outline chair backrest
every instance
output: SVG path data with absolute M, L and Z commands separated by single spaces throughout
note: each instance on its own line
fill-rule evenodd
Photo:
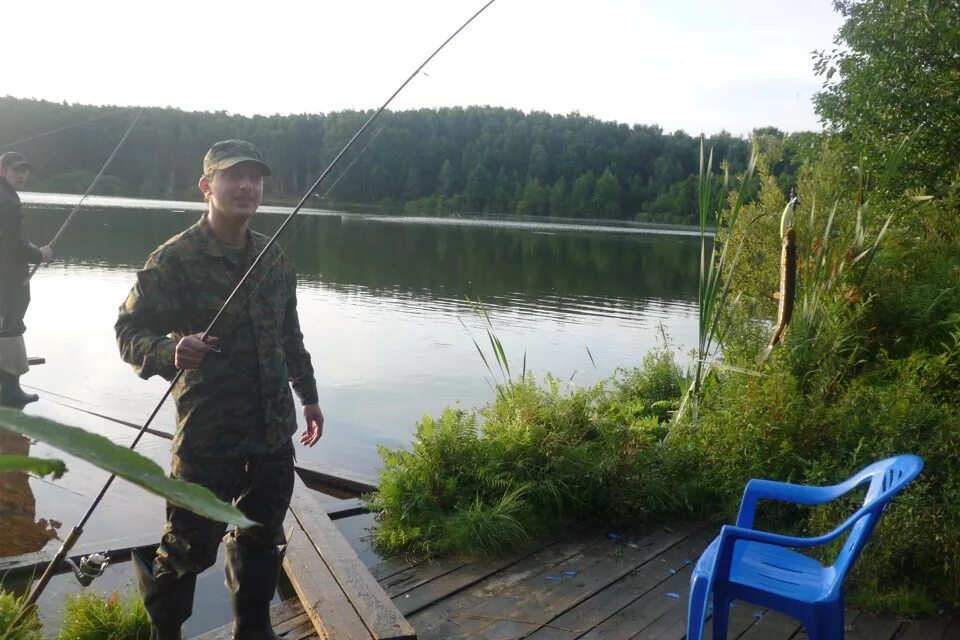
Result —
M 869 482 L 862 509 L 864 513 L 852 527 L 846 541 L 836 559 L 834 566 L 837 573 L 837 584 L 842 584 L 846 574 L 852 566 L 862 550 L 880 517 L 894 496 L 901 491 L 919 474 L 923 467 L 923 461 L 919 456 L 904 454 L 873 463 L 859 472 L 847 482 L 851 488 Z

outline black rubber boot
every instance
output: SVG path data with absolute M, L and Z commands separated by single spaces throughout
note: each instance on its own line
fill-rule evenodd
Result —
M 139 550 L 134 550 L 131 555 L 133 564 L 138 580 L 146 609 L 154 629 L 152 639 L 157 640 L 181 640 L 181 625 L 191 616 L 196 580 L 196 575 L 189 575 L 178 578 L 172 574 L 158 578 L 154 577 L 152 566 L 155 553 L 145 553 Z
M 270 605 L 277 588 L 283 555 L 284 547 L 275 547 L 264 548 L 257 545 L 238 542 L 230 534 L 225 541 L 225 585 L 231 596 L 234 614 L 233 640 L 280 640 L 273 630 L 270 618 Z
M 23 391 L 19 383 L 19 376 L 0 369 L 0 405 L 22 409 L 25 405 L 39 400 L 38 394 L 29 394 Z

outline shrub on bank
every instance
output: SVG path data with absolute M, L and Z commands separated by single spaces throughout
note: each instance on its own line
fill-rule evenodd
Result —
M 151 625 L 141 597 L 135 593 L 127 597 L 121 597 L 120 592 L 115 592 L 106 599 L 95 593 L 82 593 L 67 597 L 58 640 L 151 640 Z
M 41 640 L 40 627 L 35 611 L 28 616 L 25 621 L 21 623 L 15 628 L 9 628 L 21 609 L 23 599 L 0 589 L 0 637 L 4 640 Z

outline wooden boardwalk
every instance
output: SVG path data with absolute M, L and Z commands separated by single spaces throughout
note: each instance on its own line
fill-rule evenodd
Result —
M 692 526 L 677 528 L 660 528 L 641 535 L 578 535 L 502 559 L 473 563 L 450 562 L 409 564 L 393 559 L 370 570 L 413 626 L 421 640 L 475 638 L 502 640 L 529 638 L 533 640 L 615 639 L 684 640 L 688 589 L 693 564 L 718 531 L 713 527 Z M 847 640 L 960 640 L 960 620 L 945 618 L 913 622 L 849 610 L 847 618 Z M 729 638 L 748 640 L 801 640 L 807 638 L 799 624 L 784 615 L 739 601 L 731 611 Z
M 684 640 L 689 579 L 693 563 L 717 532 L 716 528 L 693 525 L 674 528 L 662 527 L 637 535 L 581 534 L 539 545 L 504 558 L 475 562 L 409 562 L 396 558 L 369 568 L 369 572 L 411 625 L 420 640 L 455 640 L 473 638 L 495 640 L 564 640 L 585 639 Z M 913 622 L 851 610 L 847 614 L 847 640 L 960 640 L 960 620 L 944 617 Z M 743 602 L 736 602 L 731 612 L 729 638 L 745 640 L 806 640 L 806 633 L 792 618 Z M 317 632 L 299 602 L 289 601 L 273 609 L 277 632 L 288 640 L 344 637 Z M 202 636 L 202 640 L 229 640 L 227 629 Z

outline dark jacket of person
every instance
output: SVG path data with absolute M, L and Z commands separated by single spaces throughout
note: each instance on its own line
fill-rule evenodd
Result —
M 29 265 L 41 263 L 41 250 L 24 237 L 22 228 L 24 216 L 20 199 L 12 185 L 4 178 L 0 176 L 0 278 L 6 279 L 23 280 L 29 272 Z
M 173 391 L 177 412 L 177 428 L 172 451 L 179 456 L 241 456 L 293 451 L 291 436 L 298 426 L 289 383 L 304 404 L 316 404 L 318 397 L 310 355 L 305 349 L 297 312 L 295 271 L 278 246 L 272 247 L 210 334 L 217 337 L 220 352 L 208 352 L 198 368 L 185 370 Z M 169 381 L 176 375 L 175 346 L 183 336 L 203 332 L 269 238 L 248 230 L 245 250 L 231 251 L 223 246 L 204 219 L 163 244 L 150 255 L 120 311 L 115 330 L 122 358 L 144 379 L 158 374 Z

